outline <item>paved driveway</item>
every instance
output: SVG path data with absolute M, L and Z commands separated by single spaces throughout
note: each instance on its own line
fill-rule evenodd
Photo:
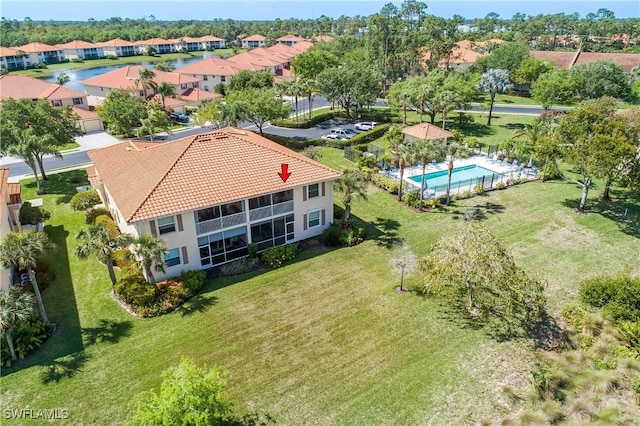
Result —
M 264 133 L 266 133 L 303 140 L 315 138 L 320 138 L 323 136 L 328 134 L 331 129 L 340 127 L 343 128 L 349 128 L 353 129 L 353 127 L 356 122 L 355 120 L 339 119 L 332 119 L 319 124 L 309 129 L 292 129 L 279 127 L 275 127 L 268 125 L 263 128 Z

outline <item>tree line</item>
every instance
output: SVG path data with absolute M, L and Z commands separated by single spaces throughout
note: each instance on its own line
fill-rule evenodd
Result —
M 459 26 L 466 25 L 465 38 L 475 40 L 497 34 L 508 40 L 535 41 L 542 49 L 552 49 L 565 46 L 561 36 L 570 35 L 580 35 L 584 50 L 620 49 L 625 47 L 624 40 L 609 40 L 613 35 L 626 34 L 638 39 L 640 18 L 616 18 L 613 12 L 603 7 L 582 17 L 577 13 L 540 14 L 535 16 L 518 13 L 507 19 L 492 11 L 482 18 L 466 19 L 458 14 L 449 19 L 427 14 L 427 4 L 413 0 L 406 0 L 398 7 L 391 3 L 384 6 L 381 11 L 370 16 L 360 16 L 332 18 L 323 15 L 315 19 L 276 19 L 272 21 L 245 21 L 217 18 L 209 21 L 195 20 L 159 21 L 152 14 L 137 19 L 114 17 L 103 20 L 97 20 L 90 17 L 84 22 L 35 21 L 28 17 L 21 20 L 2 18 L 0 29 L 1 46 L 18 46 L 33 42 L 52 44 L 64 43 L 78 39 L 94 42 L 106 41 L 117 37 L 132 41 L 156 37 L 167 38 L 194 37 L 213 35 L 222 38 L 228 43 L 234 43 L 239 37 L 259 33 L 272 40 L 289 33 L 309 38 L 323 33 L 338 36 L 352 36 L 373 33 L 383 33 L 376 43 L 381 51 L 391 48 L 402 40 L 412 46 L 426 36 L 434 40 L 455 38 L 459 35 Z

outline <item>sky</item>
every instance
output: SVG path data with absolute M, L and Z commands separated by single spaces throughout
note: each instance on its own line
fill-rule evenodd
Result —
M 311 0 L 283 1 L 261 0 L 246 1 L 212 0 L 157 0 L 153 1 L 119 0 L 104 1 L 98 0 L 0 0 L 0 16 L 10 19 L 22 20 L 26 17 L 36 20 L 70 20 L 85 21 L 90 18 L 101 20 L 116 17 L 138 19 L 152 15 L 159 20 L 177 20 L 184 19 L 211 20 L 217 18 L 239 20 L 267 20 L 295 18 L 302 19 L 312 19 L 325 15 L 332 18 L 342 16 L 366 16 L 379 12 L 384 5 L 391 2 L 399 6 L 403 1 L 353 0 Z M 504 18 L 509 18 L 519 12 L 529 15 L 564 13 L 569 14 L 577 12 L 582 17 L 601 8 L 606 8 L 614 12 L 617 18 L 640 17 L 640 0 L 524 0 L 427 0 L 427 13 L 448 18 L 455 14 L 468 18 L 484 17 L 490 12 L 495 12 Z

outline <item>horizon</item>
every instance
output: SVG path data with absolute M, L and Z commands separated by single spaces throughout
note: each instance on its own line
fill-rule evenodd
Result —
M 2 17 L 22 21 L 28 17 L 33 21 L 46 22 L 87 22 L 90 18 L 101 21 L 116 17 L 126 19 L 139 19 L 154 16 L 157 21 L 168 21 L 189 20 L 208 21 L 216 19 L 231 19 L 235 21 L 272 21 L 276 19 L 315 19 L 324 16 L 334 19 L 344 16 L 350 17 L 371 15 L 380 11 L 385 4 L 392 3 L 399 7 L 401 1 L 358 0 L 342 1 L 297 0 L 277 1 L 261 0 L 245 1 L 179 0 L 135 1 L 117 0 L 113 1 L 95 0 L 42 0 L 38 1 L 2 0 Z M 456 14 L 466 19 L 482 18 L 491 12 L 496 13 L 503 19 L 511 19 L 515 13 L 523 13 L 528 16 L 578 13 L 582 19 L 589 13 L 595 13 L 599 9 L 604 8 L 614 12 L 616 18 L 640 18 L 640 3 L 636 0 L 621 0 L 606 2 L 599 0 L 541 0 L 522 2 L 503 0 L 436 0 L 427 2 L 427 14 L 448 18 Z M 119 3 L 126 3 L 126 8 L 113 7 Z

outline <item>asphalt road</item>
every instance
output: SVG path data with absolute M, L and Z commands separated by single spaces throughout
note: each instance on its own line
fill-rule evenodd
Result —
M 266 124 L 263 129 L 265 133 L 302 139 L 313 138 L 319 138 L 327 134 L 331 128 L 340 127 L 352 127 L 356 120 L 330 120 L 310 129 L 291 129 L 275 127 Z M 86 151 L 64 153 L 63 158 L 47 157 L 44 161 L 45 169 L 48 171 L 79 166 L 90 162 Z M 503 105 L 496 105 L 493 110 L 496 115 L 502 114 L 539 115 L 542 111 L 541 107 Z M 22 161 L 1 166 L 9 169 L 9 176 L 16 176 L 31 175 L 33 171 Z M 173 140 L 211 131 L 211 128 L 196 128 L 179 132 L 169 136 L 167 140 Z M 325 99 L 317 97 L 313 102 L 313 107 L 317 108 L 330 105 Z M 307 99 L 299 99 L 298 109 L 301 113 L 306 111 Z M 240 123 L 240 127 L 252 130 L 258 129 L 250 123 Z M 477 112 L 483 111 L 478 104 L 473 104 L 471 110 Z

